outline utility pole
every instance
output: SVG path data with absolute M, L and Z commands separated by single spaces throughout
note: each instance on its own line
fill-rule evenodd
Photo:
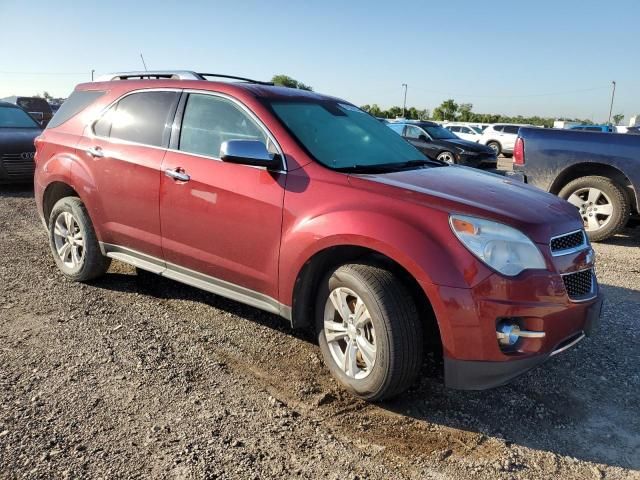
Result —
M 405 118 L 406 104 L 407 91 L 407 87 L 408 87 L 406 83 L 401 84 L 404 88 L 404 97 L 403 106 L 402 117 Z
M 142 54 L 143 53 L 140 53 L 140 57 L 142 61 L 145 71 L 148 71 L 144 58 Z
M 616 86 L 616 82 L 614 81 L 612 81 L 612 91 L 610 109 L 608 122 L 609 126 L 611 123 L 612 111 L 614 100 Z
M 94 75 L 95 71 L 93 68 L 91 71 L 91 80 L 93 83 L 94 79 Z

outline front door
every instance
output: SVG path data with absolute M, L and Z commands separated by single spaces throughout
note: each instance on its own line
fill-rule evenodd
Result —
M 219 157 L 221 144 L 228 140 L 259 140 L 275 149 L 262 125 L 243 107 L 227 97 L 204 93 L 190 93 L 186 101 L 179 131 L 179 142 L 165 156 L 162 167 L 160 212 L 163 250 L 168 269 L 190 277 L 192 284 L 194 278 L 237 291 L 236 286 L 264 295 L 277 299 L 278 262 L 281 232 L 285 174 L 268 171 L 264 168 L 222 162 Z

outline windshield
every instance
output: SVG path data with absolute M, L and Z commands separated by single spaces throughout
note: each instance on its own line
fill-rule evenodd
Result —
M 460 139 L 456 135 L 449 130 L 443 127 L 439 126 L 432 126 L 426 125 L 421 127 L 428 133 L 431 138 L 436 139 Z
M 398 165 L 417 160 L 429 162 L 423 154 L 383 123 L 354 106 L 334 101 L 311 102 L 307 101 L 275 101 L 270 103 L 274 112 L 296 138 L 317 161 L 332 169 L 343 169 L 394 165 Z
M 25 112 L 19 108 L 7 107 L 0 107 L 0 128 L 39 128 L 38 124 Z

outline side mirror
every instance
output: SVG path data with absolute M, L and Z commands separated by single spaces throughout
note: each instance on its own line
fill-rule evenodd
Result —
M 260 141 L 252 140 L 230 140 L 222 143 L 220 151 L 220 157 L 222 161 L 232 163 L 264 167 L 268 169 L 273 169 L 279 167 L 281 162 L 279 154 L 273 155 L 269 153 L 264 143 Z

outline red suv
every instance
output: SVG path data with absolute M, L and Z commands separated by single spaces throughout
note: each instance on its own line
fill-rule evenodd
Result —
M 114 75 L 106 80 L 79 85 L 37 141 L 35 188 L 38 210 L 48 230 L 53 258 L 64 275 L 75 281 L 88 281 L 105 273 L 112 258 L 282 316 L 295 327 L 315 327 L 324 361 L 337 380 L 361 398 L 377 400 L 401 393 L 420 372 L 425 348 L 442 348 L 446 385 L 457 388 L 482 389 L 500 385 L 580 341 L 598 321 L 602 303 L 594 272 L 594 255 L 574 206 L 535 188 L 492 174 L 429 159 L 382 123 L 345 100 L 239 78 L 235 82 L 207 81 L 212 75 L 189 72 L 146 72 Z

